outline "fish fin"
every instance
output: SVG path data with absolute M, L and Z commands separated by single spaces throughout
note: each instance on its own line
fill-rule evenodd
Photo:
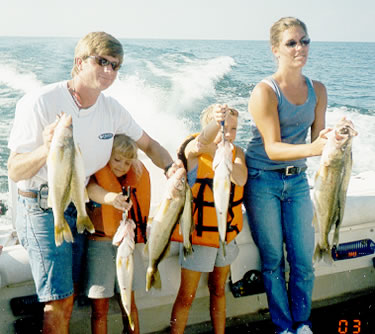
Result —
M 55 226 L 55 242 L 56 246 L 60 246 L 63 242 L 64 240 L 67 242 L 73 242 L 74 240 L 72 233 L 69 226 L 66 221 L 64 217 L 63 220 L 63 224 Z
M 320 261 L 322 257 L 322 254 L 321 249 L 318 243 L 315 248 L 314 254 L 313 257 L 313 263 L 316 263 Z
M 223 242 L 220 238 L 220 243 L 222 247 L 223 251 L 223 255 L 225 259 L 226 256 L 226 244 L 224 240 Z
M 127 271 L 128 273 L 130 268 L 130 267 L 132 263 L 131 264 L 130 259 L 129 255 L 126 259 L 125 267 Z
M 335 228 L 333 237 L 332 244 L 333 245 L 337 246 L 339 242 L 339 235 L 341 222 L 339 222 L 337 223 Z
M 183 248 L 184 255 L 184 259 L 187 259 L 185 258 L 193 253 L 193 250 L 191 242 L 190 241 L 189 245 L 185 246 L 185 244 Z
M 161 288 L 161 281 L 160 272 L 157 270 L 154 275 L 153 286 L 156 289 L 160 290 Z
M 88 216 L 78 216 L 77 219 L 76 225 L 78 233 L 82 233 L 86 230 L 90 233 L 94 233 L 95 231 L 94 225 L 93 224 L 91 220 Z
M 157 268 L 155 271 L 154 268 L 149 268 L 147 269 L 146 278 L 146 291 L 149 291 L 151 287 L 153 287 L 160 290 L 161 288 L 161 281 L 160 274 Z
M 126 290 L 122 290 L 120 294 L 121 300 L 121 307 L 126 314 L 128 319 L 129 324 L 132 330 L 134 330 L 134 322 L 131 316 L 131 307 L 130 305 L 126 306 L 128 301 L 127 298 L 126 294 Z
M 325 263 L 329 265 L 333 265 L 334 263 L 334 261 L 332 257 L 331 249 L 327 249 L 329 250 L 325 250 L 322 255 L 322 258 Z
M 317 244 L 314 252 L 313 259 L 313 263 L 316 263 L 322 260 L 326 263 L 326 264 L 331 265 L 335 262 L 334 261 L 332 257 L 331 250 L 330 248 L 326 249 L 322 248 L 319 244 Z
M 149 253 L 148 248 L 148 242 L 146 242 L 146 243 L 143 250 L 143 254 L 146 256 L 148 256 Z
M 134 331 L 134 327 L 135 327 L 133 319 L 132 319 L 130 311 L 129 310 L 129 314 L 127 311 L 127 315 L 130 327 L 132 331 Z

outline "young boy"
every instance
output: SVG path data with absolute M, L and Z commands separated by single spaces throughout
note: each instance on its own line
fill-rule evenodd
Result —
M 226 316 L 225 305 L 225 285 L 230 268 L 230 264 L 234 261 L 239 252 L 238 247 L 233 239 L 242 229 L 242 205 L 243 187 L 247 179 L 247 170 L 243 151 L 233 144 L 233 168 L 231 174 L 231 192 L 228 213 L 227 232 L 226 237 L 225 256 L 219 242 L 219 234 L 212 190 L 212 182 L 214 175 L 212 164 L 218 144 L 222 139 L 224 130 L 225 140 L 231 143 L 235 140 L 238 120 L 238 112 L 234 109 L 229 108 L 225 105 L 214 104 L 205 109 L 201 115 L 202 130 L 200 134 L 192 136 L 183 143 L 180 149 L 179 158 L 184 162 L 187 169 L 187 178 L 193 194 L 194 199 L 193 216 L 195 227 L 192 238 L 193 248 L 193 253 L 185 257 L 180 246 L 181 284 L 173 308 L 171 318 L 171 333 L 183 333 L 188 319 L 188 314 L 194 298 L 202 272 L 209 272 L 208 284 L 210 295 L 210 313 L 215 333 L 224 333 Z M 176 227 L 173 240 L 178 239 Z M 221 124 L 225 120 L 223 130 Z
M 124 210 L 128 210 L 128 216 L 136 223 L 135 242 L 145 242 L 146 225 L 150 204 L 150 181 L 148 172 L 142 163 L 137 158 L 137 147 L 135 142 L 126 135 L 120 134 L 114 137 L 112 153 L 108 164 L 93 176 L 87 188 L 91 201 L 88 209 L 88 213 L 93 222 L 96 232 L 88 237 L 87 264 L 87 276 L 86 293 L 92 302 L 92 316 L 91 321 L 92 333 L 107 333 L 107 316 L 109 305 L 109 298 L 114 295 L 116 282 L 116 259 L 117 247 L 112 245 L 112 239 L 121 221 Z M 128 324 L 127 316 L 123 309 L 119 300 L 123 316 L 124 328 L 128 327 L 131 333 L 139 333 L 138 313 L 134 297 L 134 291 L 132 291 L 131 316 L 134 322 L 133 332 Z M 134 276 L 138 276 L 136 269 L 140 270 L 143 263 L 141 256 L 135 248 L 134 255 L 135 271 Z M 138 278 L 133 280 L 133 290 L 141 287 Z M 130 185 L 130 202 L 127 195 L 123 195 L 122 189 L 127 189 Z M 140 273 L 144 277 L 144 272 Z

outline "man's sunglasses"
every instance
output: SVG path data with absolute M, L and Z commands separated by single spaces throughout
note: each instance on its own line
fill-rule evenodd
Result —
M 296 47 L 298 43 L 297 41 L 293 40 L 288 41 L 285 45 L 289 48 L 294 48 Z M 308 38 L 303 38 L 305 39 L 301 39 L 299 42 L 301 45 L 302 46 L 308 46 L 310 44 L 311 40 Z
M 118 71 L 120 69 L 121 65 L 120 63 L 116 62 L 111 62 L 108 60 L 102 57 L 98 56 L 88 56 L 88 58 L 90 58 L 94 59 L 97 64 L 103 67 L 111 65 L 111 66 L 114 71 Z

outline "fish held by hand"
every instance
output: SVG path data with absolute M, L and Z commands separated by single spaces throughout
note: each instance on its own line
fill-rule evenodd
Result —
M 64 216 L 64 212 L 72 200 L 77 208 L 77 230 L 82 233 L 84 229 L 94 232 L 94 228 L 92 223 L 86 212 L 84 204 L 88 199 L 85 187 L 85 180 L 83 162 L 81 155 L 73 140 L 72 116 L 62 113 L 57 122 L 53 135 L 47 160 L 48 176 L 48 204 L 52 209 L 54 217 L 55 231 L 55 245 L 60 246 L 64 240 L 68 242 L 73 242 L 73 236 L 69 226 Z
M 149 262 L 146 277 L 146 292 L 152 287 L 159 289 L 161 288 L 161 284 L 160 275 L 158 269 L 158 265 L 169 252 L 171 235 L 178 221 L 179 221 L 184 208 L 186 192 L 186 172 L 184 168 L 179 168 L 167 181 L 166 186 L 166 190 L 153 218 L 150 218 L 151 228 L 147 243 L 145 247 L 145 252 L 148 253 Z
M 226 232 L 227 224 L 227 219 L 231 187 L 231 174 L 233 166 L 232 161 L 232 151 L 233 145 L 228 141 L 222 140 L 218 145 L 213 162 L 214 175 L 213 184 L 213 191 L 219 234 L 220 243 L 223 247 L 224 257 L 225 255 Z
M 313 192 L 314 214 L 313 223 L 316 231 L 319 235 L 315 249 L 313 259 L 315 263 L 322 259 L 329 264 L 333 264 L 333 259 L 331 253 L 333 245 L 338 245 L 339 239 L 339 230 L 343 219 L 347 192 L 352 169 L 352 139 L 359 134 L 354 128 L 353 122 L 344 118 L 339 121 L 331 132 L 327 133 L 327 142 L 323 150 L 318 171 L 315 176 L 314 190 Z M 329 242 L 329 233 L 333 229 L 334 233 L 332 243 Z

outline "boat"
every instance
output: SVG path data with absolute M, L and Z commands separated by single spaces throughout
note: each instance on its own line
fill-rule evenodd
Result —
M 313 294 L 313 308 L 333 304 L 375 291 L 375 257 L 374 253 L 375 227 L 375 171 L 368 171 L 351 177 L 343 222 L 340 231 L 340 245 L 332 252 L 336 260 L 331 266 L 322 261 L 315 265 L 316 278 Z M 42 315 L 42 305 L 37 302 L 34 285 L 26 251 L 18 243 L 14 225 L 16 211 L 10 206 L 9 208 L 12 224 L 1 225 L 0 238 L 0 306 L 1 313 L 0 333 L 33 333 L 33 327 L 37 333 Z M 240 250 L 239 255 L 231 267 L 231 272 L 226 285 L 227 315 L 228 319 L 249 315 L 254 319 L 267 317 L 267 301 L 261 280 L 259 252 L 253 240 L 247 223 L 245 221 L 243 231 L 236 237 Z M 180 282 L 180 267 L 178 263 L 178 245 L 172 242 L 171 253 L 159 265 L 162 283 L 162 290 L 136 291 L 136 301 L 139 313 L 141 333 L 152 333 L 168 331 L 171 311 Z M 207 285 L 207 274 L 203 274 L 189 315 L 188 328 L 209 322 L 209 295 Z M 81 296 L 75 302 L 70 328 L 71 333 L 90 333 L 90 307 L 87 299 Z M 108 325 L 109 333 L 119 333 L 123 328 L 118 302 L 113 298 L 110 302 L 110 308 L 108 316 Z M 15 185 L 9 181 L 9 203 L 15 203 L 17 195 Z M 141 252 L 144 245 L 138 244 L 137 247 Z M 198 326 L 190 333 L 198 333 Z M 144 256 L 144 264 L 147 265 L 147 260 Z

